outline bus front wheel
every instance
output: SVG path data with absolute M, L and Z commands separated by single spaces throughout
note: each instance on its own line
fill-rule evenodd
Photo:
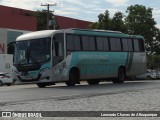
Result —
M 46 84 L 44 83 L 37 83 L 37 86 L 40 88 L 45 88 L 46 86 Z
M 117 78 L 112 80 L 113 83 L 124 83 L 126 76 L 126 72 L 124 68 L 123 67 L 119 68 L 118 73 L 118 74 Z
M 79 81 L 79 71 L 76 69 L 72 69 L 69 74 L 69 81 L 66 82 L 66 85 L 69 86 L 76 86 L 74 85 L 78 82 L 76 81 Z

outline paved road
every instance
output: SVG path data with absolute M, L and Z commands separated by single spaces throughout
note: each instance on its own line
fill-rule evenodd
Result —
M 0 111 L 160 111 L 160 80 L 150 80 L 148 81 L 131 81 L 124 84 L 113 84 L 109 82 L 108 83 L 104 82 L 99 85 L 95 85 L 91 86 L 84 83 L 80 85 L 73 87 L 68 87 L 64 84 L 59 84 L 45 88 L 39 88 L 35 85 L 18 85 L 7 87 L 9 86 L 0 87 Z M 97 120 L 97 118 L 86 118 L 80 117 L 72 118 L 68 118 L 41 118 L 34 119 L 36 118 L 30 118 L 30 120 L 58 120 Z M 138 118 L 133 117 L 124 119 L 127 120 L 144 120 L 144 118 Z M 158 120 L 160 118 L 156 118 L 148 117 L 150 118 L 145 118 L 145 120 Z M 118 118 L 112 118 L 114 120 L 122 120 L 125 118 Z M 106 118 L 100 117 L 99 120 L 111 119 L 111 118 Z M 14 120 L 20 120 L 23 118 L 14 118 Z M 10 120 L 10 118 L 6 119 Z
M 56 85 L 47 87 L 48 88 L 39 88 L 35 85 L 16 85 L 8 87 L 9 86 L 0 87 L 0 104 L 20 102 L 41 100 L 58 99 L 65 99 L 82 98 L 95 96 L 106 95 L 116 94 L 128 92 L 132 92 L 136 91 L 160 88 L 160 81 L 158 80 L 152 80 L 148 81 L 130 81 L 126 82 L 123 84 L 113 84 L 110 82 L 104 82 L 99 84 L 101 85 L 96 85 L 90 86 L 92 85 L 87 85 L 87 83 L 83 83 L 80 85 L 73 87 L 68 87 L 64 84 L 60 83 Z

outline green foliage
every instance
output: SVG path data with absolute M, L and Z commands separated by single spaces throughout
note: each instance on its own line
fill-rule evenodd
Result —
M 90 25 L 90 28 L 95 29 L 100 29 L 118 31 L 122 31 L 120 32 L 136 35 L 140 35 L 144 36 L 146 43 L 146 48 L 149 54 L 160 54 L 160 46 L 157 40 L 160 40 L 160 31 L 159 29 L 155 27 L 156 23 L 153 17 L 152 12 L 153 9 L 151 8 L 146 8 L 145 6 L 141 5 L 132 5 L 128 7 L 126 11 L 127 15 L 126 17 L 120 12 L 116 12 L 112 18 L 109 17 L 109 12 L 107 9 L 105 12 L 98 15 L 98 22 L 94 23 L 95 24 Z
M 123 13 L 119 12 L 116 12 L 111 20 L 110 24 L 112 24 L 110 26 L 111 30 L 116 31 L 127 32 L 127 27 L 124 22 L 123 20 L 124 16 Z
M 96 22 L 90 25 L 89 27 L 93 29 L 100 29 L 109 30 L 110 28 L 110 21 L 111 21 L 109 17 L 109 12 L 107 9 L 102 15 L 102 13 L 98 15 L 98 22 Z
M 160 69 L 160 61 L 159 63 L 160 59 L 160 55 L 147 55 L 147 67 L 151 69 Z
M 36 18 L 37 16 L 37 30 L 46 30 L 47 28 L 47 12 L 44 10 L 40 11 L 36 11 L 35 14 Z
M 123 13 L 119 12 L 115 13 L 116 14 L 112 17 L 114 18 L 110 18 L 109 16 L 109 12 L 107 9 L 105 12 L 98 15 L 98 22 L 96 22 L 89 26 L 90 28 L 95 29 L 99 29 L 110 30 L 117 31 L 126 32 L 127 30 L 126 24 L 125 26 L 123 19 L 124 17 Z
M 145 40 L 146 40 L 146 44 L 148 45 L 147 49 L 148 51 L 153 50 L 151 48 L 155 35 L 156 37 L 156 26 L 155 28 L 156 22 L 154 20 L 152 13 L 152 8 L 146 8 L 145 6 L 141 5 L 130 5 L 132 6 L 128 7 L 126 13 L 127 11 L 128 15 L 125 20 L 126 24 L 127 24 L 128 28 L 129 31 L 127 31 L 131 34 L 136 34 L 144 36 Z M 154 51 L 150 51 L 152 52 Z
M 36 18 L 37 16 L 37 30 L 46 30 L 47 28 L 47 11 L 45 10 L 39 11 L 39 10 L 35 12 L 34 15 Z M 53 13 L 50 13 L 49 15 L 49 19 L 51 19 L 53 15 Z M 50 29 L 53 29 L 53 26 L 50 26 Z M 60 27 L 57 25 L 56 28 L 57 29 Z
M 112 18 L 109 17 L 109 12 L 107 9 L 105 12 L 98 15 L 98 21 L 94 23 L 91 25 L 90 26 L 91 29 L 100 29 L 118 31 L 122 31 L 120 32 L 136 35 L 140 35 L 144 36 L 146 45 L 147 55 L 147 64 L 148 68 L 154 69 L 155 68 L 160 68 L 160 31 L 159 29 L 155 27 L 156 23 L 153 17 L 152 12 L 153 9 L 151 8 L 146 8 L 145 6 L 141 5 L 132 5 L 128 7 L 126 11 L 127 15 L 126 17 L 120 12 L 116 12 Z

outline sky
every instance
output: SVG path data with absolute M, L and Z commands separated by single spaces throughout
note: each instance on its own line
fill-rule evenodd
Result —
M 125 15 L 127 15 L 126 11 L 128 6 L 137 4 L 146 6 L 148 9 L 148 7 L 153 8 L 153 17 L 155 20 L 157 24 L 156 26 L 159 28 L 160 28 L 160 0 L 0 0 L 0 5 L 3 5 L 13 7 L 30 10 L 36 11 L 39 10 L 47 9 L 47 7 L 43 6 L 40 5 L 43 4 L 57 4 L 56 6 L 52 6 L 51 5 L 50 10 L 54 10 L 54 14 L 57 15 L 69 17 L 73 18 L 87 21 L 96 22 L 98 19 L 98 15 L 105 12 L 105 10 L 109 10 L 110 15 L 111 19 L 115 13 L 115 12 L 119 11 L 123 13 Z

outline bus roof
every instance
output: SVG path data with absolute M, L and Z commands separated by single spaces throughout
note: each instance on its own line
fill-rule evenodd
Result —
M 108 36 L 115 37 L 130 38 L 140 39 L 144 39 L 143 36 L 137 35 L 129 35 L 118 31 L 102 30 L 96 30 L 88 29 L 84 29 L 70 28 L 72 29 L 52 30 L 46 30 L 33 32 L 22 35 L 17 38 L 16 41 L 20 41 L 34 39 L 49 37 L 52 37 L 54 33 L 64 32 L 65 31 L 67 33 L 72 33 L 82 35 L 86 35 L 101 36 Z
M 31 33 L 24 34 L 20 36 L 16 39 L 16 41 L 20 41 L 23 40 L 21 41 L 25 40 L 36 39 L 41 38 L 50 37 L 54 34 L 53 33 L 57 31 L 58 30 L 43 30 L 43 31 L 29 32 Z
M 121 37 L 124 38 L 122 37 L 127 38 L 144 39 L 144 37 L 140 35 L 131 35 L 123 33 L 119 31 L 115 31 L 105 30 L 89 29 L 78 29 L 74 28 L 69 30 L 73 30 L 75 34 L 79 34 L 90 35 L 105 36 L 120 37 Z

